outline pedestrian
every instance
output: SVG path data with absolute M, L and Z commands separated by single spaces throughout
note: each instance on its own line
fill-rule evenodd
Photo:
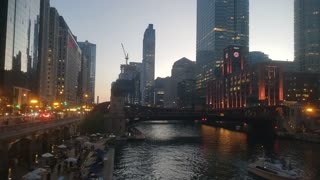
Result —
M 57 169 L 59 173 L 61 169 L 61 164 L 59 163 Z

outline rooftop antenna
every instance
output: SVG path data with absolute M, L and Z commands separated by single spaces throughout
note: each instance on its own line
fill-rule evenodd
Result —
M 121 44 L 125 58 L 126 62 L 126 66 L 128 64 L 129 56 L 127 52 L 125 50 L 123 43 L 121 43 Z

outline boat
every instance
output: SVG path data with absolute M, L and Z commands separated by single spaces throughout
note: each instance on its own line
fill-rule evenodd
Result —
M 290 162 L 287 166 L 285 163 L 281 163 L 277 160 L 273 160 L 269 158 L 260 157 L 258 160 L 248 165 L 248 171 L 256 175 L 266 179 L 275 180 L 291 180 L 302 179 L 302 171 L 298 169 L 292 168 Z

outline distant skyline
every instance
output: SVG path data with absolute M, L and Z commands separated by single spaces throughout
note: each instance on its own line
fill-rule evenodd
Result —
M 195 61 L 196 48 L 196 0 L 160 0 L 156 1 L 144 0 L 97 0 L 93 1 L 83 0 L 51 0 L 51 6 L 56 7 L 60 15 L 64 17 L 74 35 L 78 36 L 78 41 L 82 41 L 87 40 L 97 45 L 96 95 L 100 97 L 100 103 L 110 99 L 110 93 L 111 83 L 116 80 L 120 71 L 120 64 L 125 64 L 125 60 L 120 43 L 123 43 L 127 52 L 129 53 L 129 62 L 142 62 L 142 43 L 144 30 L 149 23 L 153 24 L 156 31 L 156 38 L 155 77 L 163 77 L 170 76 L 173 63 L 180 58 L 185 57 Z M 250 51 L 261 51 L 269 55 L 271 59 L 280 60 L 293 60 L 293 4 L 294 0 L 255 0 L 250 2 Z

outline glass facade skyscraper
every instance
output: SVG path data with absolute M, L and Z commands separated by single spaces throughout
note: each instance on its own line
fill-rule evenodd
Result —
M 223 49 L 230 45 L 239 45 L 243 47 L 247 57 L 249 42 L 249 0 L 197 0 L 197 28 L 196 61 L 198 67 L 197 74 L 197 87 L 198 91 L 205 90 L 208 80 L 213 79 L 215 75 L 220 73 L 215 69 L 220 66 L 223 60 Z
M 80 42 L 78 43 L 80 47 L 82 52 L 82 56 L 84 56 L 87 61 L 86 60 L 86 65 L 80 68 L 86 67 L 87 69 L 86 73 L 87 77 L 86 76 L 87 81 L 86 82 L 87 84 L 85 92 L 88 96 L 86 100 L 85 99 L 86 103 L 90 104 L 94 103 L 95 91 L 95 84 L 96 66 L 96 44 L 91 43 L 87 41 L 84 42 Z
M 39 53 L 40 23 L 40 0 L 1 0 L 0 5 L 0 13 L 1 11 L 0 20 L 0 98 L 2 103 L 12 104 L 18 108 L 27 103 L 30 98 L 37 95 L 38 84 L 38 80 Z
M 294 9 L 294 21 L 295 19 L 294 26 L 295 27 L 294 34 L 295 38 L 294 40 L 295 44 L 294 48 L 295 48 L 295 61 L 298 66 L 300 71 L 320 72 L 320 0 L 295 0 Z
M 155 66 L 155 29 L 153 29 L 153 24 L 149 24 L 144 34 L 143 45 L 143 57 L 142 66 L 141 87 L 141 91 L 142 105 L 144 105 L 148 106 L 153 105 L 154 93 L 154 86 Z

